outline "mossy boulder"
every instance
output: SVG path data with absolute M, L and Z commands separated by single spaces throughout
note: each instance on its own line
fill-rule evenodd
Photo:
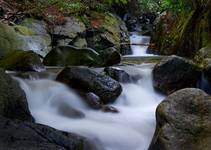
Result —
M 6 69 L 4 70 L 21 71 L 36 71 L 41 72 L 39 71 L 45 70 L 45 68 L 41 61 L 39 56 L 35 53 L 32 51 L 27 51 L 17 50 L 12 52 L 11 52 L 5 56 L 1 59 L 0 60 L 0 67 Z
M 156 119 L 157 123 L 155 132 L 149 150 L 211 150 L 211 142 L 210 144 L 211 136 L 211 97 L 201 90 L 197 89 L 189 88 L 187 89 L 183 89 L 176 92 L 167 97 L 165 100 L 161 102 L 157 108 L 156 113 Z
M 84 48 L 80 49 L 72 46 L 58 46 L 50 51 L 46 56 L 43 61 L 44 64 L 48 66 L 66 66 L 71 65 L 75 66 L 79 65 L 94 66 L 99 66 L 102 62 L 100 56 L 99 58 L 99 54 L 92 49 L 88 48 Z
M 46 56 L 43 61 L 44 64 L 48 66 L 78 66 L 82 65 L 87 66 L 108 66 L 120 63 L 121 59 L 119 52 L 118 52 L 113 48 L 109 48 L 104 50 L 100 50 L 99 53 L 94 50 L 90 48 L 79 48 L 72 46 L 58 46 L 50 51 Z
M 2 23 L 0 23 L 0 57 L 4 56 L 10 52 L 18 49 L 31 50 L 43 56 L 47 55 L 46 54 L 50 49 L 51 37 L 47 34 L 46 27 L 44 23 L 44 22 L 32 19 L 31 19 L 26 26 L 25 23 L 12 26 Z M 32 25 L 35 24 L 37 25 Z
M 90 47 L 97 50 L 99 49 L 102 50 L 111 47 L 115 47 L 120 53 L 121 46 L 121 42 L 128 42 L 129 44 L 129 35 L 126 27 L 123 21 L 118 17 L 113 14 L 109 13 L 103 13 L 95 12 L 91 12 L 90 15 L 89 17 L 88 15 L 89 25 L 88 29 L 93 29 L 94 27 L 94 30 L 92 30 L 92 35 L 90 34 L 88 34 L 87 39 L 88 47 Z M 127 47 L 123 47 L 121 48 L 125 48 Z
M 0 111 L 0 116 L 4 116 L 4 117 L 12 119 L 16 119 L 24 121 L 32 121 L 34 120 L 30 113 L 29 108 L 28 110 L 28 105 L 25 93 L 24 92 L 20 87 L 17 82 L 8 75 L 1 69 L 0 70 Z

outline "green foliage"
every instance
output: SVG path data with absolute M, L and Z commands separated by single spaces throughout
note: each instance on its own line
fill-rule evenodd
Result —
M 120 4 L 120 3 L 125 4 L 127 4 L 129 0 L 106 0 L 107 3 L 111 5 L 115 3 Z
M 161 12 L 165 10 L 169 10 L 175 13 L 175 14 L 179 12 L 184 11 L 188 12 L 189 11 L 194 7 L 195 7 L 196 4 L 193 1 L 195 0 L 139 0 L 140 6 L 142 10 L 142 11 L 146 12 L 144 11 L 157 12 Z

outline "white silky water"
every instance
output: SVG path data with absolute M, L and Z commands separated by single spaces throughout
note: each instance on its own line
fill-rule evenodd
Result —
M 148 45 L 150 42 L 150 37 L 148 36 L 139 35 L 138 33 L 132 33 L 132 35 L 130 37 L 130 41 L 131 45 L 132 55 L 129 56 L 153 56 L 153 54 L 147 54 L 147 51 Z
M 142 77 L 137 83 L 123 84 L 123 92 L 112 106 L 116 107 L 120 112 L 116 114 L 112 113 L 106 113 L 99 111 L 90 109 L 74 91 L 63 84 L 54 81 L 49 79 L 27 80 L 17 79 L 24 90 L 27 96 L 29 108 L 37 123 L 48 125 L 57 129 L 78 134 L 86 137 L 90 139 L 97 139 L 106 150 L 147 150 L 152 138 L 155 128 L 155 111 L 157 106 L 164 97 L 155 92 L 152 86 L 151 72 L 153 65 L 146 64 L 137 67 L 129 66 L 122 68 L 131 73 Z M 75 119 L 66 117 L 58 113 L 62 105 L 74 108 L 84 113 L 86 117 Z

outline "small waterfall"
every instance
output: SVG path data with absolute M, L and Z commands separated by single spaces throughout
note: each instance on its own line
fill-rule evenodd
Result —
M 164 97 L 153 90 L 151 73 L 152 69 L 152 65 L 143 65 L 139 67 L 128 66 L 123 68 L 130 73 L 140 75 L 141 79 L 137 83 L 123 84 L 123 92 L 112 106 L 116 107 L 120 112 L 116 114 L 110 113 L 106 113 L 99 111 L 90 109 L 76 93 L 76 92 L 63 84 L 57 82 L 49 79 L 29 80 L 17 79 L 26 93 L 30 110 L 36 121 L 38 123 L 44 124 L 55 128 L 61 130 L 76 133 L 91 139 L 97 139 L 106 150 L 147 150 L 152 138 L 155 127 L 155 111 L 157 106 Z M 68 109 L 73 110 L 70 112 L 77 112 L 76 116 L 81 113 L 85 115 L 85 117 L 71 117 L 59 112 L 64 109 Z
M 132 56 L 153 56 L 153 54 L 147 54 L 147 52 L 148 46 L 147 46 L 150 42 L 150 37 L 148 36 L 139 35 L 138 33 L 132 33 L 131 37 L 130 35 L 131 46 L 132 52 Z

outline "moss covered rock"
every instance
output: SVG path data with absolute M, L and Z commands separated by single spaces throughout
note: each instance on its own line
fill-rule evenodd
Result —
M 59 46 L 51 50 L 44 59 L 43 62 L 43 63 L 48 66 L 70 66 L 68 65 L 74 66 L 78 66 L 82 65 L 89 66 L 109 66 L 120 63 L 121 59 L 119 52 L 117 52 L 114 48 L 110 48 L 103 50 L 99 51 L 99 53 L 94 50 L 90 48 L 79 48 L 72 46 Z
M 120 53 L 120 49 L 130 49 L 127 47 L 121 47 L 121 42 L 128 42 L 129 44 L 129 35 L 124 23 L 120 18 L 110 13 L 106 13 L 92 12 L 88 18 L 86 19 L 90 21 L 88 29 L 92 29 L 94 28 L 96 30 L 92 30 L 92 35 L 90 34 L 88 34 L 87 38 L 88 46 L 94 49 L 98 50 L 98 49 L 102 50 L 111 47 L 115 47 Z
M 39 56 L 35 53 L 32 51 L 27 51 L 17 50 L 9 53 L 0 60 L 0 67 L 5 69 L 5 70 L 22 71 L 39 71 L 37 72 L 44 70 L 45 68 L 41 61 Z
M 0 23 L 0 57 L 4 56 L 8 53 L 14 50 L 21 49 L 27 50 L 31 50 L 43 56 L 47 55 L 46 54 L 50 49 L 51 37 L 47 34 L 45 22 L 32 19 L 27 19 L 22 23 L 24 24 L 13 25 L 15 26 L 10 26 L 6 24 Z
M 53 49 L 49 52 L 45 58 L 44 57 L 43 63 L 48 66 L 59 66 L 78 65 L 95 66 L 99 66 L 102 62 L 101 58 L 100 58 L 98 53 L 93 50 L 94 49 L 86 48 L 81 49 L 71 46 L 60 46 L 58 47 Z

